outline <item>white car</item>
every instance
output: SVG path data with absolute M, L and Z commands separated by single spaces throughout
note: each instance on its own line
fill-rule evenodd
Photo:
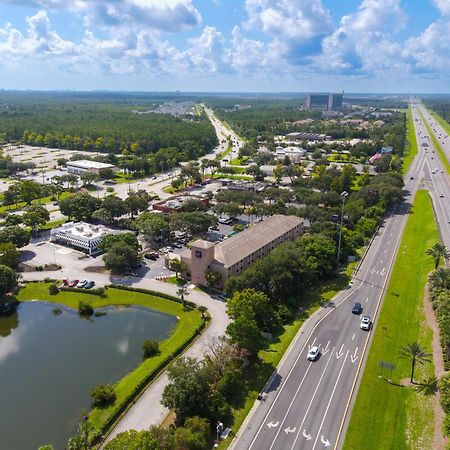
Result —
M 88 282 L 89 281 L 85 279 L 80 281 L 79 281 L 77 285 L 77 288 L 84 288 Z
M 363 330 L 367 331 L 370 330 L 371 320 L 372 319 L 368 316 L 363 316 L 361 320 L 360 328 Z
M 307 359 L 311 361 L 315 361 L 319 355 L 320 354 L 319 347 L 317 346 L 312 346 L 307 355 Z

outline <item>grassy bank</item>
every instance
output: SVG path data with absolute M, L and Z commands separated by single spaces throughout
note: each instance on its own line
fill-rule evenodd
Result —
M 405 175 L 418 151 L 417 144 L 414 122 L 412 113 L 411 106 L 407 110 L 407 139 L 405 145 L 403 160 L 403 166 L 402 170 L 404 176 Z
M 426 127 L 427 131 L 430 136 L 433 143 L 439 155 L 441 160 L 443 163 L 448 174 L 450 175 L 450 163 L 446 157 L 439 143 L 435 137 L 431 129 L 428 124 L 422 116 L 422 118 Z
M 434 429 L 432 400 L 410 388 L 399 386 L 400 380 L 409 379 L 411 365 L 409 360 L 399 358 L 399 352 L 402 346 L 417 341 L 429 351 L 431 350 L 432 331 L 426 324 L 422 308 L 424 291 L 427 275 L 434 267 L 432 258 L 424 252 L 439 240 L 430 199 L 427 191 L 418 191 L 400 247 L 382 309 L 379 315 L 372 344 L 352 415 L 344 446 L 344 450 L 412 449 L 431 450 Z M 388 372 L 383 374 L 393 380 L 391 384 L 381 377 L 378 365 L 380 361 L 392 362 L 396 367 L 392 374 Z M 433 364 L 427 364 L 416 368 L 415 380 L 421 380 L 434 374 Z
M 164 362 L 195 335 L 196 330 L 200 327 L 202 322 L 201 315 L 196 309 L 184 310 L 183 305 L 165 298 L 138 292 L 108 288 L 104 298 L 80 292 L 60 292 L 56 295 L 52 296 L 48 294 L 49 283 L 28 283 L 19 293 L 17 297 L 20 301 L 41 300 L 64 305 L 77 310 L 79 300 L 88 301 L 95 308 L 114 305 L 137 305 L 147 307 L 168 314 L 177 316 L 179 319 L 169 338 L 160 342 L 160 355 L 146 360 L 134 370 L 116 382 L 115 387 L 117 399 L 114 405 L 103 409 L 95 408 L 90 411 L 89 419 L 99 431 L 108 423 L 118 410 L 122 409 L 139 386 L 154 372 L 159 370 Z
M 273 337 L 273 341 L 269 347 L 259 353 L 260 358 L 260 362 L 254 367 L 253 372 L 248 378 L 248 389 L 244 398 L 240 398 L 233 410 L 233 420 L 230 426 L 232 430 L 230 438 L 222 442 L 219 448 L 224 449 L 228 447 L 250 411 L 258 395 L 264 387 L 267 381 L 275 369 L 297 333 L 307 318 L 315 311 L 319 308 L 322 303 L 330 300 L 349 283 L 350 276 L 355 266 L 353 262 L 339 278 L 321 284 L 321 285 L 305 294 L 304 299 L 304 309 L 292 323 L 285 326 L 281 332 Z

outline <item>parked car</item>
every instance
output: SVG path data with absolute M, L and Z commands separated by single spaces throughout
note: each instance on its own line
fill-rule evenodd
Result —
M 370 316 L 363 316 L 361 322 L 360 327 L 362 330 L 369 331 L 370 329 L 371 321 Z
M 318 357 L 320 353 L 319 348 L 318 346 L 313 346 L 309 351 L 307 355 L 307 359 L 311 361 L 315 361 Z
M 173 242 L 172 245 L 174 248 L 182 249 L 180 248 L 184 247 L 179 243 L 177 242 Z
M 69 284 L 69 280 L 67 279 L 63 279 L 62 282 L 63 280 L 63 285 L 66 286 L 70 285 Z
M 155 256 L 155 253 L 151 252 L 152 253 L 146 253 L 144 256 L 144 258 L 149 259 L 155 261 L 158 259 L 158 256 Z
M 78 285 L 79 281 L 78 279 L 74 280 L 70 280 L 67 285 L 69 287 L 76 287 Z
M 84 280 L 86 279 L 79 281 L 78 285 L 77 283 L 77 288 L 84 288 L 88 282 L 88 280 Z
M 357 303 L 354 304 L 352 308 L 352 313 L 357 315 L 361 314 L 362 310 L 362 308 L 361 304 L 357 302 Z
M 87 281 L 86 285 L 83 287 L 86 289 L 90 289 L 94 287 L 95 286 L 95 282 L 91 280 L 89 281 Z

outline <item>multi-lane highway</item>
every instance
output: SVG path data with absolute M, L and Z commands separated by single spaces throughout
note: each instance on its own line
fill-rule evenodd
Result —
M 450 190 L 448 177 L 429 138 L 416 106 L 412 105 L 419 147 L 419 151 L 405 177 L 405 202 L 399 205 L 379 230 L 354 276 L 351 287 L 337 295 L 329 305 L 321 310 L 309 320 L 297 336 L 274 375 L 265 388 L 265 400 L 257 402 L 238 433 L 231 447 L 237 450 L 264 449 L 300 449 L 341 448 L 366 356 L 392 268 L 414 194 L 418 188 L 430 188 L 436 212 L 446 243 L 450 236 L 449 228 L 450 208 L 449 204 Z M 351 313 L 354 302 L 360 302 L 363 307 L 363 315 L 369 315 L 374 323 L 370 332 L 360 330 L 360 317 Z M 313 362 L 307 360 L 308 349 L 315 345 L 319 346 L 321 353 L 319 359 Z M 428 142 L 428 148 L 422 146 L 422 142 Z

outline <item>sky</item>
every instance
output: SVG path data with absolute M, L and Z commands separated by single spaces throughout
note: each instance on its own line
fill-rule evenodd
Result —
M 266 92 L 285 92 L 332 91 L 390 93 L 450 93 L 450 0 L 0 0 L 0 89 L 78 90 Z

